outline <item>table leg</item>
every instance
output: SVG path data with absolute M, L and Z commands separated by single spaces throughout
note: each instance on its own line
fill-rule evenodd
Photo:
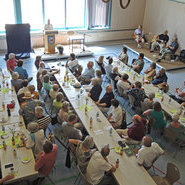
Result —
M 85 39 L 83 39 L 83 51 L 85 51 L 85 45 L 84 47 L 85 43 Z

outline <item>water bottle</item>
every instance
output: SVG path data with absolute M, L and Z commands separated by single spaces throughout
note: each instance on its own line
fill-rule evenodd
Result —
M 112 136 L 112 130 L 113 132 L 112 126 L 109 131 L 109 135 Z

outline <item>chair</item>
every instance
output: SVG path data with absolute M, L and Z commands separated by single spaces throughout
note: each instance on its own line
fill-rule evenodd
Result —
M 180 179 L 180 173 L 178 168 L 172 163 L 168 163 L 167 166 L 167 173 L 165 177 L 158 176 L 154 176 L 152 177 L 155 182 L 159 185 L 172 185 Z
M 122 111 L 122 123 L 120 127 L 118 128 L 121 129 L 126 129 L 127 128 L 126 117 L 126 113 L 123 109 Z
M 174 158 L 177 154 L 178 149 L 180 149 L 182 143 L 178 138 L 178 133 L 173 130 L 172 128 L 168 127 L 164 129 L 164 137 L 175 146 L 176 149 L 174 153 Z
M 85 180 L 85 185 L 94 185 L 92 184 L 91 184 L 87 181 L 85 176 L 81 171 L 78 165 L 77 164 L 77 168 L 79 172 L 79 174 L 78 174 L 76 179 L 75 180 L 74 184 L 78 183 L 76 184 L 79 185 L 83 178 L 84 182 Z
M 128 96 L 126 92 L 125 94 L 125 91 L 117 84 L 116 84 L 119 96 L 123 97 L 124 99 L 128 99 Z

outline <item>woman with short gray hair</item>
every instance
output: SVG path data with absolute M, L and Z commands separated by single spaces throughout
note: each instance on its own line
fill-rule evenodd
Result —
M 46 115 L 44 115 L 44 110 L 41 106 L 37 106 L 35 109 L 35 115 L 37 120 L 35 121 L 38 123 L 39 127 L 40 128 L 44 130 L 44 132 L 45 132 L 48 126 L 51 122 L 51 119 L 49 115 L 44 116 Z
M 20 90 L 23 86 L 22 85 L 23 80 L 21 79 L 19 79 L 19 74 L 17 72 L 13 72 L 12 74 L 12 78 L 11 82 L 12 86 L 14 86 L 16 93 L 19 91 L 19 88 Z

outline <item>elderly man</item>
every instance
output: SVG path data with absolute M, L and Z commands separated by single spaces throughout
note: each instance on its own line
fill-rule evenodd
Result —
M 120 127 L 122 123 L 123 115 L 122 110 L 119 104 L 119 101 L 115 99 L 112 99 L 111 101 L 110 114 L 108 115 L 108 119 L 110 123 L 111 123 L 114 128 L 118 128 Z
M 138 151 L 137 158 L 137 162 L 139 165 L 143 165 L 146 169 L 150 169 L 151 165 L 152 167 L 153 162 L 155 162 L 159 156 L 164 154 L 164 152 L 158 144 L 154 142 L 152 142 L 152 139 L 148 136 L 144 136 L 142 140 L 142 146 L 140 150 Z
M 98 79 L 97 78 L 93 78 L 92 80 L 92 84 L 93 86 L 88 94 L 89 98 L 90 96 L 92 100 L 96 102 L 99 100 L 99 97 L 102 91 L 102 88 L 100 84 L 99 86 Z
M 73 73 L 78 65 L 78 59 L 77 61 L 76 57 L 74 53 L 71 53 L 69 59 L 68 57 L 66 64 L 66 66 L 67 68 L 68 66 Z
M 85 136 L 87 137 L 83 140 L 85 141 L 70 139 L 69 138 L 69 143 L 73 144 L 77 146 L 76 149 L 76 153 L 75 153 L 77 158 L 77 162 L 81 171 L 81 172 L 85 174 L 86 173 L 86 169 L 90 159 L 91 159 L 91 157 L 96 150 L 97 149 L 90 149 L 94 147 L 94 144 L 93 137 L 89 136 Z
M 37 160 L 35 164 L 35 170 L 40 172 L 39 173 L 43 176 L 46 176 L 47 177 L 50 173 L 52 170 L 52 169 L 54 166 L 57 156 L 58 148 L 56 144 L 53 144 L 49 141 L 45 141 L 44 145 L 43 146 L 43 152 L 39 153 L 38 156 Z
M 175 53 L 177 50 L 179 46 L 177 37 L 175 36 L 174 36 L 170 45 L 169 45 L 165 48 L 162 49 L 160 55 L 161 55 L 161 59 L 160 57 L 156 62 L 159 62 L 163 59 L 165 59 L 165 55 L 168 53 L 172 54 L 176 54 Z
M 162 50 L 166 45 L 169 40 L 168 31 L 169 30 L 165 30 L 163 34 L 158 35 L 156 41 L 154 42 L 152 42 L 151 48 L 150 52 L 154 52 L 154 50 L 156 47 L 160 47 L 160 52 L 161 54 Z
M 45 105 L 44 102 L 42 102 L 38 100 L 35 99 L 33 100 L 30 92 L 25 92 L 24 95 L 23 99 L 26 101 L 22 103 L 21 106 L 20 111 L 19 109 L 19 114 L 23 116 L 24 118 L 25 123 L 27 124 L 35 120 L 36 119 L 35 112 L 35 107 L 38 106 L 43 106 Z
M 90 83 L 92 78 L 95 77 L 95 70 L 93 68 L 94 63 L 91 61 L 89 63 L 88 61 L 87 67 L 84 72 L 83 72 L 81 76 L 78 77 L 78 78 L 81 82 L 81 84 L 89 84 Z
M 137 81 L 136 83 L 135 81 L 135 87 L 134 87 L 130 90 L 128 92 L 129 100 L 131 104 L 133 107 L 133 108 L 137 107 L 141 107 L 141 102 L 143 102 L 146 97 L 147 97 L 145 93 L 145 91 L 142 87 L 142 86 L 141 82 Z
M 87 180 L 90 184 L 99 185 L 106 185 L 110 184 L 112 185 L 116 185 L 116 183 L 113 177 L 109 175 L 108 177 L 106 174 L 117 171 L 116 170 L 116 169 L 108 160 L 107 156 L 109 155 L 110 151 L 109 147 L 106 144 L 101 150 L 101 152 L 97 151 L 93 154 L 91 158 L 87 167 L 87 170 L 85 175 Z
M 161 68 L 156 76 L 155 76 L 153 81 L 152 82 L 153 85 L 157 85 L 162 87 L 167 85 L 167 82 L 168 78 L 166 74 L 166 72 L 164 68 Z
M 139 144 L 139 143 L 142 139 L 145 134 L 145 120 L 143 120 L 140 116 L 136 114 L 137 115 L 134 115 L 132 119 L 133 125 L 133 126 L 127 129 L 118 129 L 116 130 L 120 136 L 124 138 L 124 142 L 128 144 Z
M 68 118 L 68 122 L 63 122 L 62 126 L 60 128 L 56 129 L 57 134 L 60 135 L 62 134 L 63 135 L 67 138 L 70 139 L 77 139 L 81 140 L 82 138 L 82 134 L 80 130 L 76 128 L 75 128 L 74 124 L 77 123 L 77 116 L 73 114 L 71 114 Z
M 117 86 L 116 85 L 121 76 L 118 71 L 118 67 L 114 67 L 111 73 L 110 72 L 110 77 L 112 81 L 113 85 L 114 83 L 114 88 L 117 89 Z
M 140 53 L 138 57 L 138 59 L 133 59 L 132 67 L 134 71 L 138 73 L 139 75 L 142 70 L 144 66 L 144 54 L 142 53 Z
M 17 67 L 15 67 L 14 72 L 18 72 L 19 76 L 20 77 L 24 79 L 28 79 L 26 80 L 30 81 L 34 78 L 32 77 L 28 78 L 28 75 L 27 70 L 22 67 L 23 65 L 23 60 L 18 60 L 17 65 Z
M 184 85 L 183 83 L 182 87 L 178 88 L 175 89 L 175 95 L 170 95 L 171 97 L 179 103 L 182 104 L 184 101 L 185 103 L 185 79 L 184 81 Z
M 28 86 L 27 88 L 28 84 L 28 81 L 27 80 L 23 80 L 22 82 L 22 86 L 24 86 L 20 89 L 19 90 L 17 94 L 18 96 L 24 94 L 24 93 L 29 91 Z
M 111 100 L 114 99 L 113 88 L 111 84 L 109 84 L 108 86 L 107 84 L 106 91 L 106 92 L 102 98 L 97 102 L 95 103 L 99 106 L 100 110 L 104 113 L 107 113 L 111 105 Z
M 23 80 L 21 79 L 19 79 L 19 74 L 17 72 L 13 72 L 12 74 L 12 78 L 11 82 L 12 86 L 14 86 L 16 93 L 19 91 L 19 88 L 20 90 L 23 86 L 22 85 Z

